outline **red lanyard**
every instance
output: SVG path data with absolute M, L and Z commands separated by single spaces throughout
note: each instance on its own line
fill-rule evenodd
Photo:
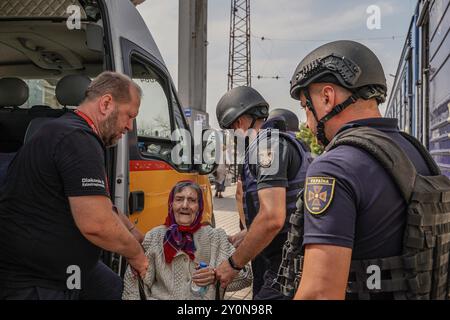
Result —
M 95 134 L 99 135 L 99 133 L 93 122 L 91 118 L 89 118 L 86 114 L 81 111 L 77 109 L 73 112 L 85 120 L 90 127 L 91 127 Z
M 91 128 L 98 137 L 99 135 L 98 131 L 97 129 L 91 118 L 81 111 L 77 109 L 73 111 L 76 114 L 86 121 L 87 123 Z M 108 177 L 105 172 L 106 184 L 106 189 L 108 193 L 109 194 L 110 194 L 109 185 L 109 181 Z

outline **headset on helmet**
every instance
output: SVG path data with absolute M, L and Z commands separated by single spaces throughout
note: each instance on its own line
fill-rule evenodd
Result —
M 241 116 L 245 114 L 250 115 L 254 120 L 252 126 L 257 119 L 267 119 L 269 111 L 269 106 L 266 100 L 253 88 L 245 86 L 241 86 L 239 87 L 235 87 L 224 94 L 218 103 L 216 109 L 216 114 L 219 124 L 222 129 L 229 129 L 234 122 Z

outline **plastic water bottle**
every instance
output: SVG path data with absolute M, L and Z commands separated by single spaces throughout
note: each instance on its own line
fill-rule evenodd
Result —
M 195 296 L 202 297 L 206 294 L 208 287 L 209 286 L 200 286 L 196 285 L 191 279 L 191 291 Z M 201 261 L 198 268 L 199 270 L 208 266 L 205 262 Z

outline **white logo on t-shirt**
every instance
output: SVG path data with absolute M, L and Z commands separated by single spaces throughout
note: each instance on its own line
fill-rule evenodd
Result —
M 82 178 L 82 187 L 98 187 L 105 188 L 105 183 L 104 181 L 100 179 L 88 178 Z

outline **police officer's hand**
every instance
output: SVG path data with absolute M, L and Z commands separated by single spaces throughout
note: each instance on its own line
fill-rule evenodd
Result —
M 243 240 L 246 234 L 247 234 L 247 230 L 245 229 L 233 235 L 228 237 L 229 242 L 236 248 L 238 247 Z
M 146 274 L 149 264 L 149 262 L 147 256 L 145 255 L 143 250 L 141 250 L 141 251 L 137 256 L 132 258 L 128 258 L 128 262 L 132 268 L 136 273 L 140 275 L 141 278 L 144 278 Z
M 192 280 L 196 285 L 201 286 L 205 286 L 210 285 L 215 283 L 216 277 L 215 269 L 210 267 L 206 267 L 208 268 L 203 268 L 195 271 L 192 276 Z
M 220 283 L 222 288 L 226 288 L 238 273 L 240 271 L 234 270 L 226 259 L 225 261 L 224 261 L 220 264 L 218 268 L 216 268 L 216 277 L 217 279 Z

